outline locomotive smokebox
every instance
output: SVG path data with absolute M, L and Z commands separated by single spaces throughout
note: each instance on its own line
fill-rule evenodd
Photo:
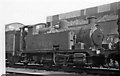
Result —
M 89 25 L 85 25 L 87 26 L 81 27 L 81 28 L 77 34 L 76 40 L 76 44 L 77 43 L 81 42 L 85 44 L 85 48 L 89 48 L 95 46 L 100 47 L 102 44 L 103 38 L 104 36 L 100 28 L 98 28 L 94 29 L 96 30 L 92 29 L 91 28 Z M 94 30 L 92 33 L 90 32 L 93 30 Z

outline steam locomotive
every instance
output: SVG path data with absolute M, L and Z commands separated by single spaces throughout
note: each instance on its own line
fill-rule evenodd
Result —
M 10 30 L 5 32 L 6 38 L 6 60 L 12 65 L 19 62 L 24 64 L 26 65 L 30 63 L 38 64 L 49 67 L 54 66 L 52 65 L 59 66 L 77 66 L 81 67 L 86 66 L 101 66 L 105 65 L 106 61 L 106 59 L 108 56 L 108 54 L 106 58 L 106 53 L 102 47 L 102 42 L 104 38 L 104 35 L 100 28 L 98 26 L 91 34 L 91 30 L 93 30 L 89 25 L 85 25 L 80 27 L 79 30 L 71 30 L 67 29 L 63 30 L 58 30 L 59 26 L 57 25 L 53 27 L 49 27 L 45 28 L 45 26 L 48 24 L 42 23 L 41 24 L 37 24 L 33 26 L 27 25 L 29 26 L 23 26 L 21 27 L 17 30 Z M 37 26 L 43 26 L 44 28 L 36 30 L 35 28 L 39 27 Z

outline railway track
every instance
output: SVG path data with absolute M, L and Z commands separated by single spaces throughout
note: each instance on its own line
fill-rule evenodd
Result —
M 6 73 L 7 74 L 9 75 L 7 76 L 11 75 L 12 76 L 14 75 L 15 76 L 19 75 L 17 76 L 59 76 L 57 75 L 62 76 L 71 76 L 69 75 L 74 76 L 79 76 L 79 74 L 71 73 L 64 72 L 52 71 L 40 70 L 30 69 L 26 69 L 16 68 L 18 69 L 14 68 L 7 68 Z
M 48 68 L 49 67 L 44 67 L 41 65 L 34 64 L 30 64 L 26 66 L 25 66 L 22 64 L 16 64 L 12 67 L 8 65 L 7 64 L 7 68 L 13 68 L 17 69 L 18 68 L 23 69 L 38 70 L 52 71 L 57 72 L 64 72 L 71 73 L 82 74 L 83 73 L 95 75 L 103 75 L 101 76 L 105 75 L 106 76 L 106 75 L 111 76 L 111 75 L 115 76 L 119 76 L 120 75 L 120 71 L 117 69 L 110 68 L 112 69 L 103 68 L 93 67 L 92 68 L 88 67 L 81 68 L 75 67 L 57 67 L 53 66 Z

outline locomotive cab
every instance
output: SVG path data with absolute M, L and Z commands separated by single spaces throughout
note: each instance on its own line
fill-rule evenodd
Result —
M 12 65 L 19 61 L 19 57 L 20 47 L 20 29 L 18 28 L 25 26 L 23 24 L 19 23 L 10 23 L 12 24 L 7 24 L 5 27 L 5 39 L 6 49 L 5 47 L 6 53 L 6 59 L 9 64 Z

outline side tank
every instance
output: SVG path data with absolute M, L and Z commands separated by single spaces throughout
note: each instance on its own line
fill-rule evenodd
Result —
M 26 51 L 35 51 L 33 52 L 40 50 L 52 50 L 54 45 L 59 45 L 59 49 L 61 50 L 65 50 L 72 49 L 73 41 L 73 39 L 74 33 L 69 31 L 64 31 L 60 32 L 52 33 L 40 34 L 32 35 L 28 35 L 25 37 L 26 47 Z

